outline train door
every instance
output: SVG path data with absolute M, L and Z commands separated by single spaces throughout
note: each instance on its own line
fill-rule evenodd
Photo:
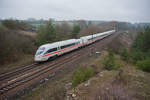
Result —
M 58 50 L 59 51 L 58 54 L 59 55 L 63 54 L 61 52 L 60 43 L 58 43 L 57 51 Z
M 83 42 L 85 42 L 83 38 L 82 41 L 82 45 L 83 47 L 85 43 Z

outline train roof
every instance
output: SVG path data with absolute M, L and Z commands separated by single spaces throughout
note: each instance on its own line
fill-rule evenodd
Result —
M 101 33 L 93 34 L 93 37 L 95 37 L 99 36 L 113 32 L 115 32 L 115 30 L 112 30 L 104 32 Z M 82 39 L 87 39 L 92 38 L 92 35 L 88 35 L 88 36 L 79 37 Z
M 60 41 L 52 43 L 45 44 L 39 47 L 42 48 L 42 47 L 49 48 L 54 48 L 59 46 L 68 45 L 66 44 L 76 43 L 78 41 L 75 39 L 70 39 L 68 40 Z
M 115 32 L 115 30 L 112 30 L 104 32 L 101 33 L 93 34 L 93 36 L 91 35 L 81 37 L 78 39 L 72 39 L 61 41 L 56 42 L 52 43 L 45 44 L 39 47 L 40 48 L 44 47 L 47 48 L 55 48 L 56 47 L 65 45 L 78 42 L 82 40 L 80 39 L 89 39 L 93 37 L 93 38 L 99 36 L 113 32 Z
M 92 35 L 88 35 L 88 36 L 79 37 L 82 39 L 87 39 L 92 38 Z

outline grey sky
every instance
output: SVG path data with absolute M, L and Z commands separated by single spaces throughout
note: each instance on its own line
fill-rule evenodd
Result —
M 150 22 L 150 12 L 149 14 L 150 6 L 150 0 L 0 0 L 0 18 L 4 19 L 5 18 L 11 18 L 26 19 L 32 17 L 39 19 L 43 18 L 46 19 L 53 18 L 57 20 L 72 20 L 76 19 L 76 20 L 80 19 L 91 20 L 109 20 L 107 21 L 114 20 L 120 21 L 139 22 Z

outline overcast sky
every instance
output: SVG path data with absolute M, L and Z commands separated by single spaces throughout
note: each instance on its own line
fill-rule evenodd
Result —
M 42 19 L 40 18 L 46 19 L 53 18 L 57 20 L 76 20 L 80 19 L 91 20 L 104 20 L 108 21 L 115 20 L 119 21 L 138 22 L 150 22 L 150 0 L 0 0 L 0 17 L 1 19 L 8 18 L 27 19 L 32 17 L 38 19 Z

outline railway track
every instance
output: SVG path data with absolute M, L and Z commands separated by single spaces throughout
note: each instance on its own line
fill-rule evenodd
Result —
M 40 72 L 41 71 L 45 70 L 49 68 L 54 68 L 52 67 L 59 65 L 57 64 L 62 63 L 62 59 L 58 59 L 60 60 L 57 60 L 57 62 L 53 62 L 49 64 L 46 64 L 36 68 L 35 70 L 35 67 L 33 71 L 33 69 L 30 71 L 23 73 L 23 75 L 22 76 L 14 77 L 10 78 L 12 79 L 6 80 L 8 81 L 4 83 L 6 84 L 2 84 L 2 86 L 0 86 L 0 93 L 3 93 L 1 91 L 6 90 L 8 90 L 4 87 L 9 86 L 10 86 L 10 85 L 19 81 L 23 79 L 24 78 L 26 78 L 33 75 L 35 72 L 35 74 Z M 67 64 L 66 60 L 72 60 L 72 58 L 75 59 L 72 57 L 77 56 L 79 56 L 79 54 L 75 53 L 73 54 L 72 54 L 63 58 L 63 62 L 66 62 Z M 6 89 L 3 89 L 4 88 Z
M 1 92 L 0 93 L 2 94 L 10 89 L 11 89 L 18 86 L 19 85 L 23 83 L 32 80 L 30 79 L 34 79 L 34 78 L 39 76 L 43 74 L 44 73 L 45 73 L 50 70 L 57 68 L 58 66 L 62 66 L 61 65 L 66 63 L 74 59 L 77 59 L 75 58 L 79 56 L 80 55 L 75 55 L 71 58 L 66 57 L 68 58 L 66 59 L 64 59 L 64 61 L 54 65 L 55 64 L 52 64 L 48 66 L 43 66 L 43 68 L 36 70 L 33 72 L 31 72 L 22 76 L 23 77 L 18 77 L 20 78 L 13 80 L 15 81 L 8 82 L 8 84 L 6 84 L 2 87 L 0 89 Z
M 9 83 L 10 81 L 15 79 L 16 81 L 17 77 L 24 76 L 26 75 L 24 74 L 27 74 L 35 70 L 39 70 L 42 66 L 42 68 L 45 66 L 50 64 L 51 65 L 57 64 L 56 63 L 56 61 L 54 61 L 50 62 L 48 64 L 48 62 L 41 65 L 37 64 L 35 65 L 37 66 L 33 66 L 29 68 L 24 70 L 24 67 L 21 71 L 20 69 L 20 72 L 15 72 L 9 75 L 14 75 L 12 76 L 8 76 L 10 77 L 5 76 L 8 78 L 4 78 L 3 80 L 0 81 L 3 83 L 5 82 Z M 61 60 L 62 59 L 58 59 L 57 62 Z M 2 85 L 4 84 L 0 84 Z
M 64 61 L 60 60 L 60 62 L 54 63 L 53 63 L 49 65 L 44 66 L 37 70 L 33 72 L 26 74 L 25 74 L 22 76 L 15 79 L 13 79 L 9 81 L 5 84 L 0 87 L 0 94 L 4 96 L 1 98 L 5 98 L 3 97 L 7 95 L 5 94 L 10 94 L 7 92 L 15 88 L 17 88 L 17 87 L 22 85 L 27 82 L 31 81 L 36 78 L 43 74 L 49 72 L 47 71 L 51 71 L 53 74 L 53 72 L 58 70 L 62 67 L 68 63 L 70 63 L 74 61 L 74 60 L 78 60 L 76 59 L 81 57 L 79 56 L 81 56 L 79 52 L 73 54 L 69 56 L 68 56 L 64 59 L 62 60 Z M 40 77 L 39 80 L 41 79 Z M 85 56 L 84 54 L 83 56 Z M 82 53 L 83 55 L 83 52 Z
M 24 75 L 25 73 L 29 73 L 30 72 L 34 69 L 35 70 L 41 68 L 39 67 L 43 67 L 43 64 L 45 66 L 50 64 L 54 64 L 52 65 L 57 64 L 55 63 L 62 60 L 62 59 L 65 55 L 63 57 L 63 55 L 55 60 L 57 60 L 58 61 L 54 61 L 54 60 L 50 62 L 46 62 L 41 64 L 35 63 L 32 64 L 24 67 L 23 68 L 19 68 L 13 71 L 6 73 L 0 75 L 0 83 L 1 81 L 0 85 L 2 85 L 2 83 L 9 81 L 20 76 L 20 75 Z M 72 56 L 71 54 L 70 56 Z
M 23 67 L 17 69 L 6 73 L 0 74 L 0 81 L 2 81 L 8 78 L 14 76 L 12 75 L 17 75 L 18 73 L 22 73 L 22 72 L 30 69 L 37 66 L 37 63 L 33 63 L 33 64 Z
M 99 42 L 97 42 L 95 43 L 90 45 L 84 48 L 80 49 L 75 52 L 73 52 L 67 55 L 60 57 L 57 59 L 48 63 L 41 65 L 34 64 L 26 67 L 21 68 L 11 72 L 4 74 L 0 75 L 0 77 L 4 77 L 5 78 L 0 78 L 0 80 L 2 83 L 0 87 L 0 98 L 1 100 L 8 97 L 10 94 L 14 94 L 18 91 L 25 87 L 27 87 L 34 83 L 35 83 L 48 76 L 49 75 L 54 73 L 62 68 L 67 64 L 71 63 L 80 58 L 88 55 L 91 51 L 90 49 L 86 49 L 88 48 L 92 48 L 90 47 L 95 46 L 99 44 Z

